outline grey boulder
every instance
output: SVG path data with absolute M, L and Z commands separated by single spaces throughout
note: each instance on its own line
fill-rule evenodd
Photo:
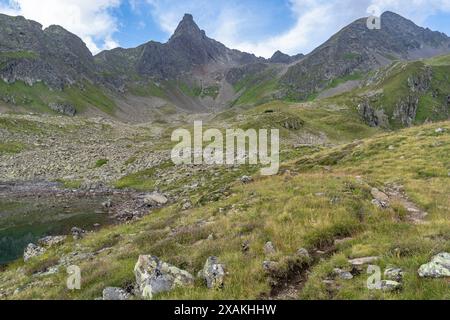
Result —
M 450 253 L 444 252 L 438 254 L 432 258 L 431 262 L 423 265 L 419 268 L 418 273 L 420 277 L 439 278 L 446 277 L 450 277 Z
M 200 278 L 204 279 L 208 288 L 211 289 L 222 289 L 224 285 L 225 275 L 226 277 L 225 269 L 224 265 L 219 263 L 217 257 L 209 257 L 207 260 L 203 269 L 199 274 Z
M 140 295 L 144 298 L 152 299 L 157 294 L 171 291 L 177 287 L 190 286 L 194 284 L 194 277 L 189 273 L 167 263 L 160 261 L 159 258 L 149 255 L 141 255 L 136 264 L 134 271 L 136 279 L 136 287 Z
M 128 300 L 132 297 L 129 293 L 124 290 L 120 288 L 110 287 L 103 289 L 103 300 L 108 301 L 119 301 Z

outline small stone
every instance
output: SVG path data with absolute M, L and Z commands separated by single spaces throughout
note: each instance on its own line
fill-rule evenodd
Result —
M 379 202 L 384 203 L 389 203 L 389 198 L 387 195 L 376 188 L 372 188 L 371 193 L 372 197 Z
M 111 208 L 112 206 L 112 202 L 109 198 L 108 200 L 102 203 L 102 207 L 106 208 L 107 209 Z
M 388 147 L 388 150 L 392 150 L 390 151 L 395 150 L 395 147 L 391 145 Z
M 246 241 L 242 244 L 242 251 L 245 253 L 249 251 L 250 249 L 250 243 L 248 240 Z
M 124 290 L 120 288 L 108 287 L 103 290 L 103 299 L 101 300 L 110 301 L 118 301 L 129 300 L 131 296 L 131 295 Z
M 348 261 L 352 266 L 356 267 L 374 263 L 375 262 L 379 260 L 379 257 L 377 256 L 370 256 L 372 257 L 367 257 L 352 259 Z
M 275 247 L 272 242 L 268 241 L 270 242 L 267 242 L 264 246 L 264 251 L 265 255 L 268 255 L 266 256 L 272 255 L 276 253 L 276 251 Z
M 73 227 L 71 230 L 72 235 L 74 240 L 78 240 L 82 239 L 85 236 L 86 232 L 86 231 L 82 229 L 77 227 Z
M 211 289 L 222 289 L 224 285 L 224 281 L 226 273 L 225 274 L 225 269 L 224 265 L 219 263 L 217 257 L 209 257 L 206 262 L 204 267 L 200 274 L 202 279 L 204 279 L 208 288 Z
M 251 183 L 253 180 L 253 178 L 249 176 L 245 176 L 241 177 L 240 181 L 245 184 Z
M 343 280 L 349 280 L 353 279 L 353 275 L 350 272 L 346 271 L 343 270 L 339 268 L 335 268 L 333 271 L 333 274 Z
M 428 263 L 421 266 L 418 271 L 420 277 L 437 278 L 450 277 L 450 253 L 444 252 L 440 253 L 432 258 L 431 262 Z
M 182 206 L 182 210 L 184 211 L 188 210 L 192 208 L 192 203 L 189 201 L 185 201 L 187 202 L 184 202 Z
M 437 128 L 435 131 L 435 133 L 442 133 L 446 130 L 442 128 L 441 128 Z
M 45 248 L 39 246 L 32 243 L 31 243 L 25 248 L 23 259 L 24 257 L 24 262 L 26 262 L 31 259 L 35 257 L 41 256 L 41 255 L 45 254 L 46 250 Z
M 401 268 L 389 267 L 391 268 L 387 268 L 384 273 L 385 278 L 386 278 L 389 280 L 400 282 L 402 281 L 404 274 L 403 270 Z
M 307 249 L 303 248 L 299 248 L 301 249 L 298 249 L 296 253 L 297 253 L 298 256 L 303 258 L 307 260 L 311 259 L 311 257 Z
M 278 265 L 277 264 L 276 262 L 270 261 L 264 261 L 262 265 L 264 270 L 268 273 L 270 273 L 276 270 Z
M 150 194 L 145 196 L 144 199 L 144 203 L 151 205 L 155 205 L 153 204 L 160 205 L 164 205 L 168 203 L 168 199 L 163 195 L 155 192 L 155 193 Z
M 402 288 L 402 284 L 396 281 L 388 280 L 382 280 L 381 283 L 380 290 L 387 292 L 397 291 L 401 289 Z

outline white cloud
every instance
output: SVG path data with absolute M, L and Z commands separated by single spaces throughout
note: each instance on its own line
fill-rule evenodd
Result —
M 8 5 L 0 6 L 0 12 L 11 15 L 21 15 L 29 19 L 37 21 L 42 24 L 44 28 L 54 24 L 61 26 L 73 33 L 77 34 L 94 54 L 103 49 L 110 49 L 118 46 L 118 43 L 114 40 L 113 35 L 117 30 L 118 21 L 112 15 L 110 10 L 119 6 L 122 0 L 38 0 L 10 0 Z
M 308 53 L 348 24 L 357 19 L 368 15 L 367 10 L 371 5 L 377 5 L 382 12 L 388 10 L 396 12 L 410 19 L 419 24 L 423 23 L 428 17 L 439 12 L 450 12 L 450 0 L 289 0 L 289 6 L 296 22 L 287 30 L 273 36 L 260 37 L 256 40 L 250 40 L 243 30 L 248 30 L 248 25 L 257 25 L 263 18 L 258 16 L 262 12 L 252 13 L 232 1 L 222 2 L 219 9 L 217 2 L 200 0 L 192 1 L 145 0 L 152 6 L 152 15 L 166 34 L 171 34 L 185 11 L 194 13 L 197 20 L 209 35 L 230 47 L 253 53 L 260 56 L 270 57 L 277 49 L 290 54 Z

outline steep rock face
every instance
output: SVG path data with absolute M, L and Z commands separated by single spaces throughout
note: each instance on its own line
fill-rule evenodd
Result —
M 429 63 L 431 62 L 413 61 L 415 62 L 401 62 L 395 63 L 388 67 L 381 69 L 376 72 L 374 77 L 368 80 L 369 85 L 366 93 L 362 94 L 362 101 L 357 108 L 365 122 L 371 126 L 387 127 L 391 126 L 400 127 L 407 127 L 427 121 L 434 121 L 445 120 L 449 117 L 448 97 L 447 93 L 450 88 L 448 80 L 448 73 L 450 70 L 450 66 L 441 65 L 437 66 Z
M 371 106 L 371 103 L 369 99 L 365 99 L 362 103 L 358 105 L 358 110 L 360 114 L 363 119 L 369 126 L 374 127 L 388 127 L 389 123 L 389 120 L 383 109 L 376 109 Z
M 41 81 L 50 87 L 57 89 L 61 89 L 66 85 L 85 78 L 95 79 L 96 69 L 92 55 L 80 38 L 58 26 L 52 26 L 44 30 L 39 23 L 20 17 L 12 17 L 4 15 L 0 15 L 0 59 L 0 75 L 3 80 L 10 83 L 20 80 L 30 85 Z
M 385 12 L 381 17 L 381 30 L 369 30 L 366 25 L 367 19 L 360 19 L 346 27 L 321 46 L 308 55 L 296 65 L 291 67 L 281 80 L 286 87 L 286 94 L 294 98 L 305 99 L 310 94 L 325 88 L 331 80 L 357 73 L 362 73 L 388 64 L 397 59 L 413 59 L 430 57 L 437 54 L 450 52 L 450 38 L 444 34 L 419 27 L 412 22 L 392 12 Z
M 227 68 L 257 61 L 260 60 L 253 55 L 229 49 L 221 43 L 207 37 L 205 31 L 201 30 L 194 21 L 192 15 L 186 14 L 172 36 L 167 43 L 163 44 L 152 41 L 133 49 L 118 49 L 103 52 L 96 56 L 96 60 L 111 72 L 123 69 L 125 65 L 142 77 L 152 77 L 162 79 L 173 79 L 191 71 L 196 68 L 212 64 L 222 68 Z M 120 61 L 125 58 L 123 62 Z

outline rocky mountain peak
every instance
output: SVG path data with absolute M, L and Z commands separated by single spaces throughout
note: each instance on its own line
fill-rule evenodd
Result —
M 199 28 L 191 14 L 185 14 L 183 18 L 176 29 L 174 33 L 169 41 L 170 41 L 176 38 L 180 37 L 199 38 L 205 35 L 205 32 Z

